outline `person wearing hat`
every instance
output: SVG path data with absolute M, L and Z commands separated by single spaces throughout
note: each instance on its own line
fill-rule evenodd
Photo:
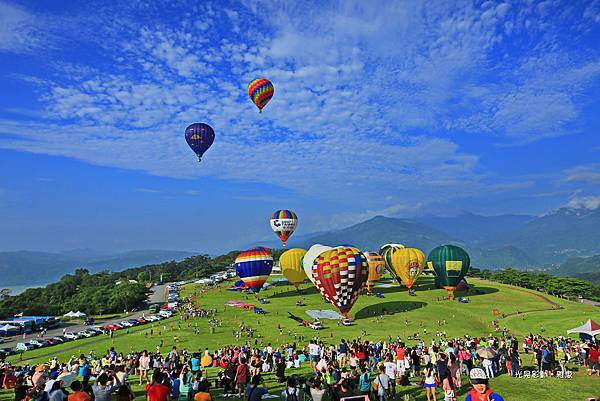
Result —
M 470 372 L 470 381 L 473 387 L 473 389 L 469 391 L 464 401 L 504 401 L 503 397 L 493 392 L 488 386 L 488 378 L 484 370 L 480 368 L 473 368 Z

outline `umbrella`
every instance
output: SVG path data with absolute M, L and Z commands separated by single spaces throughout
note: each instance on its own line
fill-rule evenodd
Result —
M 8 324 L 3 325 L 5 326 L 0 326 L 0 331 L 7 331 L 17 329 L 18 327 Z
M 497 352 L 491 347 L 478 347 L 477 349 L 477 353 L 480 357 L 488 359 L 491 359 L 497 356 Z

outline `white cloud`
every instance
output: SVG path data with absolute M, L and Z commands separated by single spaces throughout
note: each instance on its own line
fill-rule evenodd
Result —
M 564 180 L 566 182 L 578 182 L 590 184 L 595 185 L 600 185 L 600 165 L 596 164 L 581 166 L 577 166 L 573 168 L 566 170 Z
M 42 44 L 42 36 L 39 27 L 44 25 L 44 21 L 39 19 L 25 9 L 20 6 L 6 2 L 0 2 L 0 52 L 24 53 L 29 52 Z
M 156 189 L 146 188 L 136 188 L 135 191 L 141 193 L 161 193 L 161 191 Z
M 589 196 L 585 197 L 576 197 L 572 199 L 568 202 L 567 207 L 574 209 L 582 209 L 594 210 L 600 208 L 600 196 Z

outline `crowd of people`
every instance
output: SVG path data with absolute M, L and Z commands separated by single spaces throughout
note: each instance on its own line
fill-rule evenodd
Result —
M 135 397 L 129 383 L 145 385 L 148 401 L 190 400 L 210 401 L 215 390 L 226 396 L 258 401 L 269 392 L 264 383 L 264 376 L 273 377 L 278 383 L 285 383 L 285 390 L 279 396 L 286 401 L 321 401 L 325 395 L 332 401 L 356 395 L 367 395 L 371 400 L 388 401 L 398 398 L 398 388 L 414 389 L 406 394 L 424 391 L 428 400 L 455 401 L 460 394 L 466 394 L 466 401 L 487 400 L 498 401 L 503 399 L 488 387 L 488 380 L 500 374 L 521 376 L 525 370 L 536 372 L 538 377 L 552 376 L 567 377 L 567 363 L 574 362 L 588 369 L 588 374 L 600 375 L 599 351 L 597 345 L 562 337 L 548 338 L 531 334 L 521 341 L 508 337 L 437 339 L 425 344 L 424 339 L 409 345 L 400 339 L 374 342 L 358 339 L 336 343 L 314 337 L 306 344 L 290 344 L 273 347 L 271 343 L 223 347 L 212 352 L 207 349 L 190 352 L 173 347 L 166 353 L 148 351 L 121 353 L 112 348 L 102 355 L 90 353 L 61 362 L 54 358 L 45 364 L 14 366 L 5 362 L 0 368 L 0 382 L 4 388 L 14 388 L 15 401 L 132 401 Z M 310 366 L 310 375 L 294 374 L 303 366 Z

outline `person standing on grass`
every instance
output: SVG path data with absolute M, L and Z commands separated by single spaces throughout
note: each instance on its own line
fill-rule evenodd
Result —
M 395 389 L 396 385 L 397 369 L 397 365 L 392 360 L 392 355 L 388 354 L 386 358 L 386 362 L 384 362 L 385 372 L 388 377 L 389 377 L 390 381 L 390 393 L 391 397 L 395 397 L 396 392 Z
M 600 376 L 600 352 L 599 348 L 597 344 L 595 344 L 589 347 L 589 358 L 588 375 L 591 376 L 595 372 L 597 376 Z
M 444 391 L 444 401 L 456 401 L 456 391 L 454 383 L 454 380 L 451 374 L 451 373 L 448 372 L 445 377 L 443 377 L 442 383 L 442 387 Z
M 244 357 L 240 358 L 240 363 L 237 368 L 235 376 L 234 381 L 238 389 L 238 398 L 241 398 L 244 391 L 249 380 L 250 374 L 250 370 L 248 366 Z
M 139 379 L 139 384 L 142 386 L 144 378 L 148 383 L 148 378 L 147 374 L 150 368 L 150 357 L 148 354 L 147 350 L 144 350 L 139 358 L 139 370 L 140 374 Z
M 425 377 L 424 382 L 424 387 L 426 391 L 427 400 L 430 401 L 433 397 L 433 401 L 437 401 L 436 390 L 436 376 L 437 374 L 433 365 L 430 361 L 426 366 L 424 373 Z
M 484 370 L 480 368 L 473 368 L 470 373 L 470 381 L 473 387 L 466 396 L 465 401 L 504 401 L 503 397 L 498 394 L 494 393 L 488 386 L 488 378 Z
M 377 393 L 379 401 L 388 401 L 389 397 L 390 387 L 390 377 L 385 373 L 387 368 L 383 365 L 379 366 L 380 374 L 376 377 L 375 382 L 377 389 Z

